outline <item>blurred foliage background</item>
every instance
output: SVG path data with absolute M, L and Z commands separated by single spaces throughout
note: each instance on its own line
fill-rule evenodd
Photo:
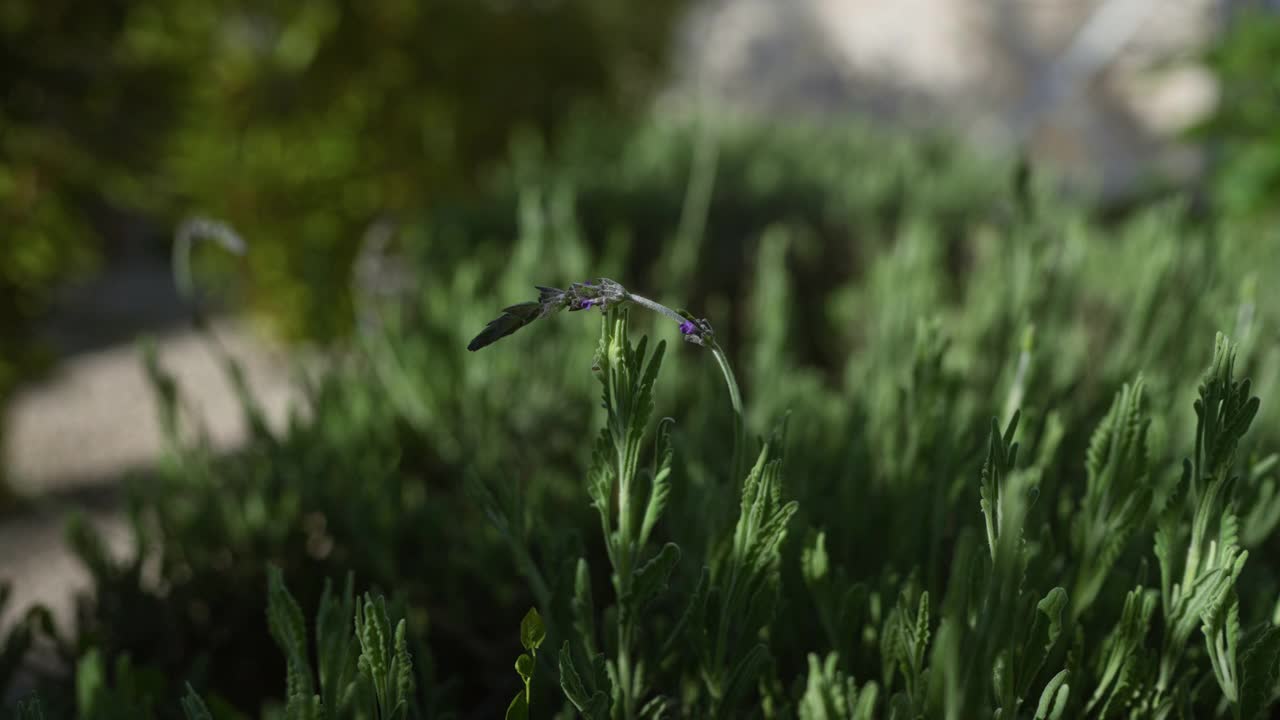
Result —
M 1265 234 L 1274 235 L 1277 208 L 1277 191 L 1280 187 L 1280 133 L 1276 121 L 1277 108 L 1274 100 L 1280 92 L 1280 75 L 1275 70 L 1273 60 L 1280 51 L 1280 24 L 1274 11 L 1264 6 L 1248 5 L 1232 18 L 1223 37 L 1209 52 L 1208 61 L 1219 83 L 1220 100 L 1214 113 L 1192 133 L 1209 146 L 1212 169 L 1207 179 L 1216 211 L 1230 217 L 1253 222 Z
M 188 213 L 221 217 L 253 240 L 251 303 L 270 310 L 277 329 L 288 336 L 331 339 L 347 330 L 345 289 L 356 247 L 368 225 L 384 215 L 427 208 L 441 198 L 467 192 L 495 159 L 505 156 L 512 131 L 548 132 L 572 113 L 639 110 L 665 72 L 668 45 L 680 0 L 658 0 L 637 14 L 620 2 L 399 1 L 351 2 L 164 2 L 111 0 L 86 6 L 73 2 L 7 2 L 0 11 L 0 208 L 6 238 L 0 249 L 0 336 L 14 346 L 53 285 L 113 246 L 103 238 L 123 231 L 151 237 L 163 248 L 175 221 Z
M 286 338 L 330 341 L 349 331 L 349 279 L 356 248 L 367 228 L 379 218 L 430 206 L 444 197 L 465 193 L 506 150 L 513 131 L 546 132 L 577 112 L 624 113 L 640 109 L 664 74 L 672 28 L 684 0 L 656 0 L 638 14 L 622 2 L 583 0 L 531 3 L 500 0 L 253 2 L 31 2 L 20 0 L 0 7 L 0 322 L 0 399 L 18 379 L 47 366 L 49 353 L 33 342 L 32 324 L 48 307 L 54 288 L 91 270 L 126 234 L 164 254 L 175 222 L 189 214 L 216 216 L 254 242 L 249 276 L 239 283 L 242 298 Z

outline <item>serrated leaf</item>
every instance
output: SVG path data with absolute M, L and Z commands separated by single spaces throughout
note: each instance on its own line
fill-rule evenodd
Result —
M 1103 703 L 1101 717 L 1107 716 L 1107 707 L 1122 693 L 1126 677 L 1140 660 L 1139 653 L 1150 626 L 1150 621 L 1155 609 L 1156 597 L 1138 586 L 1127 594 L 1119 622 L 1104 646 L 1101 668 L 1095 690 L 1085 709 L 1091 712 L 1099 703 Z
M 564 641 L 559 654 L 559 671 L 561 687 L 566 697 L 581 711 L 585 706 L 589 697 L 588 692 L 579 673 L 574 664 L 568 641 Z
M 636 609 L 641 608 L 665 589 L 669 578 L 680 557 L 680 548 L 673 543 L 667 543 L 658 554 L 644 564 L 636 571 L 631 598 L 623 598 L 623 602 L 631 602 Z
M 348 572 L 341 596 L 334 596 L 331 580 L 326 580 L 316 617 L 316 639 L 320 689 L 323 705 L 329 713 L 337 715 L 344 711 L 344 697 L 355 676 L 357 655 L 351 622 L 355 611 L 354 576 Z
M 362 601 L 357 604 L 356 615 L 356 635 L 360 646 L 359 667 L 362 672 L 374 685 L 380 697 L 386 697 L 386 675 L 391 662 L 388 649 L 391 631 L 384 598 L 380 597 L 375 601 L 367 592 Z
M 407 627 L 406 620 L 402 619 L 397 623 L 394 644 L 394 658 L 389 679 L 395 686 L 392 715 L 407 714 L 409 705 L 411 703 L 415 684 L 411 657 L 407 645 Z
M 568 641 L 564 641 L 559 654 L 559 671 L 561 688 L 567 698 L 579 711 L 585 720 L 609 720 L 610 705 L 609 694 L 603 689 L 596 688 L 608 679 L 604 669 L 604 655 L 595 655 L 591 664 L 592 673 L 584 680 L 576 668 Z
M 268 602 L 267 613 L 269 632 L 286 657 L 286 697 L 288 703 L 308 703 L 314 694 L 314 682 L 308 659 L 308 639 L 301 609 L 285 586 L 282 573 L 278 567 L 270 566 L 268 570 Z
M 670 437 L 674 420 L 665 417 L 659 424 L 656 434 L 654 474 L 637 544 L 644 547 L 666 507 L 670 491 L 670 478 L 674 453 Z
M 1278 684 L 1280 680 L 1280 628 L 1272 626 L 1262 629 L 1242 651 L 1240 663 L 1240 719 L 1245 720 L 1260 720 L 1277 699 Z
M 404 619 L 398 621 L 393 632 L 385 597 L 374 597 L 367 593 L 356 603 L 355 618 L 356 637 L 360 650 L 357 662 L 357 672 L 372 689 L 381 717 L 386 718 L 402 717 L 408 713 L 414 686 L 412 660 L 407 648 L 407 625 Z

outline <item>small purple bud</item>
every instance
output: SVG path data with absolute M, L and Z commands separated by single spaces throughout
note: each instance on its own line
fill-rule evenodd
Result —
M 585 299 L 580 302 L 579 308 L 584 309 L 588 309 L 592 307 L 595 303 L 592 299 Z
M 690 335 L 697 332 L 697 327 L 692 321 L 686 320 L 678 327 L 683 335 Z

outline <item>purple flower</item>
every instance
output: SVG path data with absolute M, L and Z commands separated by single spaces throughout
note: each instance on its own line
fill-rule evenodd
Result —
M 585 299 L 580 302 L 579 308 L 584 309 L 588 309 L 594 306 L 598 301 L 590 299 Z
M 686 320 L 678 327 L 683 335 L 689 335 L 694 334 L 698 330 L 695 324 L 692 321 Z

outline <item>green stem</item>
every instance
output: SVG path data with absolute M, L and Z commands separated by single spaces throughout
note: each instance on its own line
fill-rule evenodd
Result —
M 732 477 L 740 481 L 743 470 L 743 454 L 746 446 L 744 410 L 740 389 L 726 354 L 719 344 L 713 340 L 709 346 L 723 374 L 729 393 L 731 405 L 734 413 L 734 445 L 732 471 Z M 680 323 L 686 322 L 687 318 L 674 310 L 653 300 L 628 292 L 626 296 L 628 300 Z
M 628 300 L 667 317 L 678 323 L 684 323 L 687 319 L 674 310 L 653 300 L 628 292 L 626 294 Z
M 714 356 L 723 374 L 729 393 L 731 405 L 734 413 L 734 430 L 735 434 L 733 451 L 732 476 L 735 482 L 741 481 L 743 469 L 743 455 L 746 445 L 744 410 L 740 390 L 734 374 L 725 353 L 718 343 L 713 343 L 711 349 Z
M 624 720 L 634 720 L 636 708 L 636 693 L 631 666 L 631 650 L 634 616 L 630 606 L 633 584 L 634 564 L 638 550 L 635 543 L 631 503 L 632 481 L 636 470 L 628 458 L 626 423 L 620 423 L 614 437 L 616 467 L 615 476 L 618 499 L 618 538 L 615 569 L 618 580 L 615 588 L 618 595 L 618 636 L 617 667 Z M 615 386 L 611 394 L 615 398 L 624 397 Z
M 631 642 L 631 617 L 624 618 L 620 615 L 626 612 L 620 610 L 618 664 L 618 672 L 624 720 L 633 720 L 636 715 L 636 704 L 635 690 L 633 683 L 634 674 L 631 668 L 629 646 Z
M 513 548 L 516 554 L 518 565 L 526 579 L 530 583 L 532 592 L 539 607 L 546 611 L 551 609 L 552 594 L 546 581 L 543 577 L 526 546 L 512 540 Z
M 196 301 L 194 281 L 191 266 L 191 255 L 195 241 L 208 240 L 217 244 L 228 252 L 238 256 L 243 256 L 247 249 L 246 243 L 231 227 L 223 223 L 205 218 L 193 217 L 186 220 L 177 228 L 173 245 L 171 261 L 174 280 L 180 296 L 192 302 Z

